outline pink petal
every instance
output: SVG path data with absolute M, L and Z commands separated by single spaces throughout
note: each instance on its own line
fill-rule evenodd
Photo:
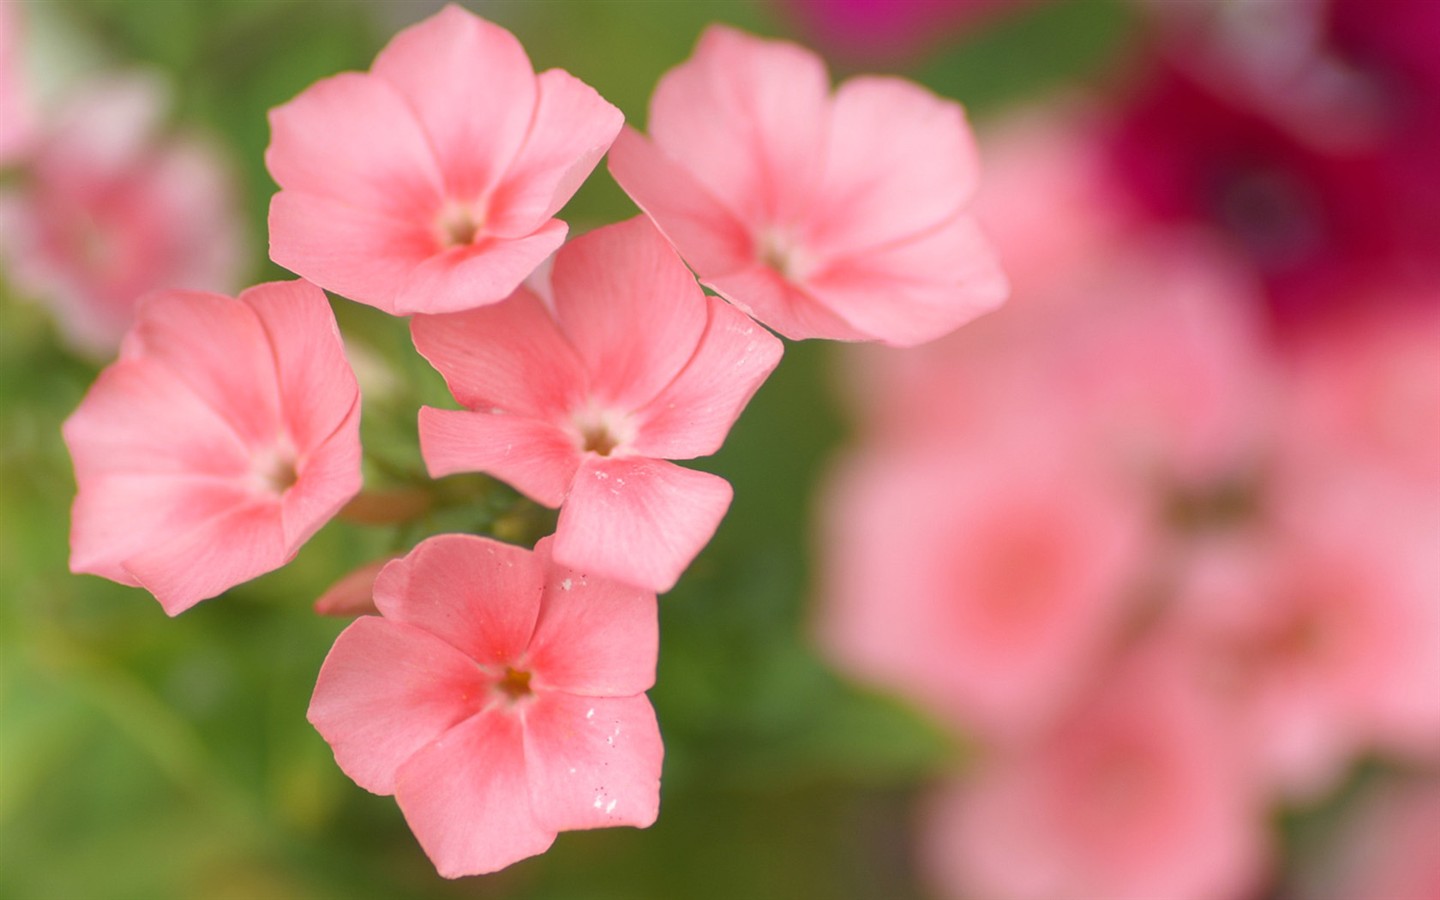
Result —
M 638 454 L 668 459 L 685 459 L 708 455 L 718 451 L 735 420 L 781 359 L 783 344 L 738 310 L 718 298 L 708 298 L 709 322 L 694 355 L 677 378 L 637 414 L 639 433 L 631 448 Z
M 658 814 L 663 747 L 651 704 L 645 696 L 615 698 L 581 697 L 561 692 L 539 692 L 524 713 L 524 737 L 530 801 L 536 818 L 546 829 L 569 830 L 629 825 L 643 828 L 653 824 Z
M 413 221 L 435 215 L 442 202 L 442 178 L 425 134 L 403 97 L 385 80 L 358 73 L 344 73 L 317 82 L 288 103 L 271 110 L 269 118 L 273 138 L 265 154 L 267 168 L 284 193 L 296 193 L 329 200 L 358 213 Z M 272 236 L 272 246 L 289 256 L 289 243 Z
M 563 243 L 568 227 L 564 222 L 552 219 L 530 234 L 515 238 L 488 238 L 471 245 L 453 248 L 429 258 L 406 274 L 394 302 L 394 311 L 400 315 L 455 312 L 498 302 L 512 294 L 533 271 Z
M 413 111 L 430 143 L 449 194 L 467 201 L 478 199 L 501 179 L 524 140 L 535 110 L 537 90 L 533 67 L 520 44 L 511 33 L 452 4 L 431 17 L 398 33 L 376 58 L 370 73 L 394 87 Z
M 565 414 L 580 398 L 585 379 L 579 357 L 564 338 L 544 302 L 524 288 L 500 304 L 448 315 L 415 317 L 410 324 L 416 349 L 443 375 L 452 394 L 465 407 L 481 411 L 499 410 L 537 418 L 556 418 Z
M 436 478 L 459 472 L 482 472 L 500 479 L 538 503 L 553 508 L 560 506 L 576 473 L 581 454 L 574 438 L 549 422 L 518 416 L 480 412 L 448 410 L 425 407 L 419 413 L 419 431 L 422 453 L 431 476 Z
M 551 278 L 558 322 L 579 353 L 591 378 L 591 392 L 597 402 L 629 410 L 650 400 L 679 373 L 695 349 L 707 323 L 704 295 L 678 256 L 648 220 L 639 216 L 624 222 L 600 228 L 572 241 L 556 257 Z
M 362 486 L 362 450 L 359 437 L 360 402 L 357 395 L 346 419 L 338 425 L 334 434 L 318 447 L 300 455 L 295 464 L 296 482 L 282 495 L 282 513 L 285 544 L 293 553 L 358 494 Z
M 274 356 L 265 331 L 254 311 L 244 303 L 222 295 L 187 291 L 162 291 L 142 300 L 137 320 L 122 345 L 122 358 L 144 357 L 146 364 L 163 368 L 221 417 L 248 446 L 273 444 L 282 429 Z
M 691 174 L 750 226 L 792 221 L 805 215 L 814 203 L 819 171 L 816 161 L 823 159 L 829 100 L 829 78 L 818 56 L 794 44 L 756 38 L 725 26 L 712 25 L 705 31 L 692 57 L 662 77 L 650 102 L 649 131 L 657 146 L 673 159 L 682 161 Z
M 999 268 L 997 257 L 970 217 L 962 215 L 929 232 L 834 263 L 806 282 L 805 291 L 859 330 L 889 345 L 907 347 L 935 339 L 1001 304 L 1008 293 L 1008 283 Z
M 396 783 L 396 798 L 413 833 L 442 877 L 450 878 L 492 872 L 544 851 L 552 844 L 556 831 L 539 825 L 531 807 L 522 724 L 509 710 L 497 708 L 472 717 L 420 751 L 401 767 Z
M 127 560 L 148 549 L 170 546 L 191 530 L 240 506 L 252 503 L 254 498 L 235 482 L 202 475 L 150 472 L 131 474 L 98 473 L 82 476 L 72 512 L 70 568 L 72 572 L 95 574 L 130 586 L 140 586 L 125 566 Z
M 653 686 L 658 648 L 657 601 L 653 593 L 555 565 L 550 557 L 553 538 L 547 536 L 536 545 L 535 554 L 547 571 L 540 613 L 527 656 L 536 689 L 551 689 L 594 697 L 625 697 L 641 693 Z
M 846 322 L 800 288 L 788 282 L 779 274 L 767 266 L 757 263 L 746 269 L 721 276 L 706 276 L 703 283 L 768 327 L 791 339 L 819 338 L 855 341 L 870 339 L 870 335 Z
M 532 232 L 557 213 L 589 175 L 614 140 L 623 123 L 623 114 L 587 85 L 562 70 L 552 69 L 538 76 L 539 100 L 527 139 L 491 200 L 491 213 L 485 225 L 488 232 L 501 236 L 518 237 Z
M 337 293 L 397 315 L 396 298 L 412 272 L 439 251 L 438 239 L 422 219 L 405 218 L 355 207 L 342 200 L 283 190 L 272 198 L 269 216 L 270 254 L 273 261 Z
M 464 720 L 475 714 L 488 698 L 488 681 L 473 661 L 434 635 L 410 625 L 366 615 L 352 623 L 339 635 L 320 671 L 306 717 L 331 746 L 338 766 L 362 788 L 384 796 L 396 792 L 396 774 L 412 756 Z
M 137 583 L 155 596 L 168 615 L 174 616 L 202 600 L 216 596 L 236 585 L 278 568 L 287 562 L 293 554 L 285 545 L 278 507 L 276 503 L 257 503 L 230 509 L 204 521 L 193 515 L 189 523 L 171 522 L 176 531 L 169 541 L 142 548 L 123 563 L 124 567 Z
M 63 434 L 75 465 L 77 483 L 83 492 L 89 479 L 100 474 L 135 473 L 207 475 L 222 478 L 240 478 L 249 470 L 249 453 L 227 420 L 168 370 L 144 360 L 121 360 L 101 373 L 78 408 L 64 423 Z
M 755 262 L 753 237 L 734 214 L 697 182 L 691 174 L 629 126 L 623 128 L 611 148 L 608 161 L 610 173 L 636 204 L 648 215 L 685 260 L 703 277 L 732 272 Z
M 266 283 L 241 293 L 239 300 L 253 309 L 271 346 L 281 395 L 282 414 L 287 431 L 302 454 L 330 439 L 346 422 L 352 426 L 358 448 L 358 385 L 348 362 L 336 322 L 323 291 L 306 281 Z
M 376 581 L 375 603 L 388 620 L 410 623 L 440 638 L 482 664 L 502 668 L 516 661 L 529 643 L 537 617 L 543 585 L 543 571 L 529 550 L 472 535 L 445 534 L 426 539 L 405 557 L 388 565 Z
M 826 257 L 889 243 L 930 229 L 953 218 L 968 204 L 977 181 L 978 161 L 974 140 L 961 105 L 936 96 L 914 82 L 892 77 L 856 77 L 845 82 L 836 92 L 824 161 L 824 180 L 807 218 L 807 250 Z
M 553 551 L 557 565 L 662 592 L 672 587 L 691 560 L 710 539 L 729 506 L 733 492 L 728 482 L 716 476 L 652 459 L 591 457 L 584 460 L 560 515 Z

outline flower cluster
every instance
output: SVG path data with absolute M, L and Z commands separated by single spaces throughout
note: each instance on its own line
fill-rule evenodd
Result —
M 266 164 L 280 188 L 269 208 L 270 256 L 304 280 L 261 285 L 234 297 L 164 288 L 140 303 L 120 352 L 64 426 L 79 488 L 73 511 L 71 568 L 149 589 L 171 615 L 279 566 L 361 489 L 360 395 L 323 288 L 409 320 L 414 346 L 443 376 L 460 408 L 419 410 L 420 451 L 431 476 L 480 472 L 559 512 L 555 532 L 529 550 L 476 535 L 432 535 L 404 556 L 354 572 L 320 602 L 325 611 L 368 612 L 342 632 L 321 671 L 309 713 L 345 773 L 373 793 L 393 794 L 422 847 L 446 878 L 492 871 L 545 850 L 560 830 L 649 824 L 656 818 L 662 746 L 648 698 L 657 655 L 656 593 L 669 590 L 719 527 L 733 495 L 726 480 L 670 462 L 712 455 L 782 355 L 781 334 L 911 344 L 939 336 L 999 303 L 1008 288 L 969 211 L 977 159 L 961 108 L 901 79 L 855 78 L 832 95 L 820 59 L 798 47 L 715 27 L 656 90 L 646 140 L 591 88 L 559 69 L 536 74 L 514 35 L 453 5 L 396 35 L 368 71 L 325 78 L 272 112 Z M 569 242 L 559 211 L 618 138 L 611 169 L 649 216 L 598 228 Z M 382 495 L 360 497 L 372 518 Z
M 1267 812 L 1274 806 L 1313 803 L 1335 787 L 1354 761 L 1373 754 L 1422 765 L 1440 759 L 1440 396 L 1440 311 L 1378 284 L 1345 315 L 1289 335 L 1281 353 L 1266 340 L 1253 273 L 1203 236 L 1146 225 L 1107 178 L 1092 115 L 1036 113 L 992 134 L 996 164 L 976 205 L 1016 284 L 1011 305 L 973 328 L 910 354 L 858 353 L 857 402 L 864 438 L 833 477 L 824 516 L 829 574 L 816 627 L 827 654 L 853 675 L 902 694 L 978 744 L 975 764 L 933 798 L 923 852 L 932 875 L 949 896 L 1215 899 L 1252 895 L 1268 874 Z

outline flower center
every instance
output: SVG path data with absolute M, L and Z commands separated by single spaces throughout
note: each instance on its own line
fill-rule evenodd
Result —
M 507 666 L 505 674 L 497 683 L 496 688 L 509 699 L 512 703 L 530 695 L 533 693 L 530 687 L 531 673 L 527 671 L 520 671 Z
M 771 227 L 762 232 L 756 240 L 756 255 L 761 264 L 779 273 L 785 280 L 794 282 L 802 280 L 811 268 L 811 262 L 807 258 L 794 236 L 784 229 Z
M 583 452 L 591 452 L 601 456 L 610 456 L 619 448 L 634 438 L 633 430 L 624 416 L 591 409 L 574 415 L 572 419 L 577 440 Z
M 282 495 L 298 481 L 298 473 L 296 455 L 285 443 L 257 454 L 252 463 L 252 476 L 254 485 L 260 492 L 277 496 Z
M 442 247 L 448 248 L 472 244 L 480 233 L 483 223 L 483 216 L 470 206 L 456 203 L 452 201 L 442 209 L 436 221 L 436 227 Z

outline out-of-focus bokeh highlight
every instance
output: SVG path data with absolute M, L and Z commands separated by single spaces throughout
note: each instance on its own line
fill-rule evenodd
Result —
M 666 746 L 660 819 L 651 829 L 564 834 L 549 853 L 488 877 L 443 883 L 390 803 L 353 786 L 304 717 L 317 671 L 343 620 L 315 616 L 311 605 L 347 572 L 408 549 L 414 536 L 363 526 L 363 510 L 324 528 L 290 565 L 171 620 L 143 593 L 66 571 L 73 478 L 58 429 L 116 346 L 137 296 L 162 286 L 225 290 L 288 275 L 266 260 L 266 112 L 324 76 L 365 67 L 393 32 L 439 8 L 425 1 L 0 0 L 0 895 L 16 898 L 326 898 L 385 897 L 1111 900 L 1434 900 L 1440 886 L 1440 268 L 1440 5 L 1428 0 L 1230 0 L 1223 2 L 1011 0 L 556 0 L 465 3 L 516 33 L 538 68 L 565 67 L 642 125 L 651 90 L 712 21 L 803 42 L 825 55 L 835 76 L 894 71 L 968 106 L 985 165 L 976 207 L 1014 287 L 1010 304 L 942 340 L 908 351 L 796 343 L 708 467 L 733 482 L 737 499 L 714 541 L 661 604 L 661 656 L 653 698 Z M 367 488 L 400 491 L 420 466 L 414 412 L 447 396 L 398 319 L 340 300 L 334 307 L 362 389 Z M 602 167 L 562 213 L 578 233 L 636 212 Z M 424 524 L 473 531 L 487 510 L 444 508 Z M 326 606 L 356 606 L 342 589 Z

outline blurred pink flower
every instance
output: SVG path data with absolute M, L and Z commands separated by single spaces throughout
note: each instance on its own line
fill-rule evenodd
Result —
M 322 80 L 271 113 L 272 139 L 265 162 L 281 189 L 271 201 L 271 258 L 323 287 L 397 315 L 452 312 L 503 300 L 563 242 L 568 227 L 554 216 L 603 156 L 624 120 L 621 113 L 583 83 L 558 68 L 537 75 L 513 34 L 452 4 L 434 16 L 397 34 L 377 57 L 369 73 L 345 73 Z
M 170 615 L 280 566 L 360 489 L 359 396 L 328 302 L 318 287 L 299 281 L 259 285 L 234 298 L 195 292 L 165 291 L 146 298 L 115 362 L 104 371 L 63 427 L 79 489 L 73 506 L 70 568 L 151 591 Z
M 936 883 L 948 896 L 1027 900 L 1067 897 L 1118 900 L 1229 900 L 1256 887 L 1265 866 L 1266 850 L 1257 798 L 1235 758 L 1233 741 L 1184 666 L 1185 648 L 1155 644 L 1123 660 L 1094 696 L 1074 707 L 1066 721 L 1037 745 L 985 760 L 971 778 L 944 791 L 933 803 L 923 857 Z
M 165 86 L 148 76 L 113 77 L 89 86 L 66 105 L 54 120 L 42 122 L 14 187 L 0 192 L 0 262 L 18 289 L 52 305 L 65 338 L 81 350 L 101 357 L 110 355 L 133 320 L 138 299 L 150 291 L 168 288 L 225 291 L 233 289 L 244 259 L 241 223 L 229 174 L 212 146 L 189 136 L 163 136 L 159 127 L 167 102 Z
M 1068 442 L 1064 429 L 996 424 L 998 430 L 966 444 L 883 450 L 853 457 L 835 479 L 820 518 L 825 525 L 825 573 L 816 629 L 823 647 L 844 671 L 891 688 L 918 701 L 956 727 L 990 740 L 1013 741 L 1035 733 L 1081 689 L 1115 638 L 1127 611 L 1128 591 L 1146 558 L 1142 497 L 1106 481 Z M 1048 421 L 1037 406 L 1026 411 Z
M 610 155 L 610 171 L 708 286 L 768 326 L 793 339 L 816 337 L 913 345 L 938 337 L 1000 304 L 1007 291 L 1005 280 L 968 209 L 979 167 L 962 107 L 903 79 L 869 76 L 850 79 L 832 94 L 823 61 L 797 45 L 756 38 L 722 26 L 709 27 L 691 59 L 663 76 L 651 100 L 648 140 L 630 129 L 623 130 Z
M 361 786 L 377 794 L 394 795 L 414 834 L 442 876 L 450 878 L 494 871 L 547 849 L 559 831 L 625 825 L 648 827 L 657 817 L 663 748 L 652 708 L 643 693 L 653 685 L 658 644 L 655 595 L 582 575 L 552 562 L 550 537 L 530 551 L 470 535 L 440 535 L 385 568 L 375 584 L 375 603 L 384 617 L 360 617 L 340 635 L 320 671 L 308 718 L 330 744 L 340 767 Z
M 524 287 L 503 303 L 462 313 L 414 318 L 411 326 L 416 347 L 443 375 L 463 410 L 421 409 L 419 426 L 422 451 L 433 477 L 466 470 L 490 473 L 543 505 L 561 508 L 554 548 L 557 561 L 578 570 L 659 591 L 668 590 L 714 532 L 729 505 L 733 491 L 722 478 L 666 462 L 714 454 L 747 402 L 780 360 L 782 344 L 720 298 L 706 297 L 675 253 L 643 216 L 578 237 L 557 252 L 552 273 L 553 306 Z

